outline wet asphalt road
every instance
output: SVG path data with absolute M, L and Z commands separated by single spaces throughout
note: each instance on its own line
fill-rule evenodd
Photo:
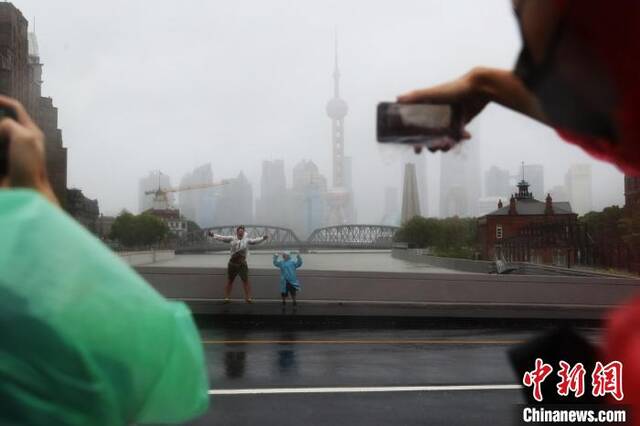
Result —
M 201 330 L 209 369 L 210 388 L 219 394 L 211 395 L 211 406 L 207 414 L 188 425 L 426 425 L 458 425 L 515 424 L 516 406 L 525 402 L 519 389 L 490 389 L 494 385 L 514 385 L 520 382 L 510 368 L 507 356 L 507 348 L 539 333 L 537 328 L 430 327 L 381 329 L 331 327 L 327 328 L 281 327 L 249 323 L 245 325 L 213 327 L 209 326 Z M 448 385 L 489 385 L 489 389 L 455 390 L 441 387 Z M 386 387 L 435 386 L 430 390 L 400 391 Z M 302 389 L 301 393 L 275 393 L 289 388 Z M 340 392 L 343 387 L 356 387 L 351 392 Z M 381 392 L 370 392 L 372 387 L 383 388 Z M 248 394 L 228 394 L 237 389 Z M 254 393 L 268 388 L 267 395 Z

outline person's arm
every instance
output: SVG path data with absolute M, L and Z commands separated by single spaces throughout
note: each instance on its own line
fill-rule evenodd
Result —
M 60 205 L 51 187 L 47 174 L 44 141 L 44 135 L 26 111 L 22 104 L 14 99 L 0 95 L 0 107 L 11 108 L 16 112 L 17 120 L 5 118 L 0 121 L 0 136 L 4 137 L 9 141 L 8 156 L 8 173 L 6 177 L 0 178 L 0 187 L 30 188 L 39 192 L 54 204 Z
M 299 268 L 302 266 L 303 262 L 302 258 L 299 254 L 296 256 L 297 258 L 295 266 L 297 270 Z
M 279 255 L 275 254 L 273 256 L 273 264 L 276 268 L 280 268 L 281 264 L 281 261 L 278 260 L 278 256 Z
M 263 237 L 255 238 L 251 239 L 250 237 L 247 241 L 249 245 L 255 245 L 263 242 L 267 240 L 268 239 L 268 235 L 264 235 Z
M 398 97 L 398 102 L 405 103 L 427 103 L 458 104 L 462 109 L 464 122 L 468 123 L 485 108 L 488 103 L 495 102 L 505 107 L 521 113 L 543 123 L 548 124 L 547 118 L 544 113 L 538 100 L 534 95 L 512 71 L 492 68 L 476 67 L 461 77 L 449 82 L 428 88 L 415 90 Z M 465 132 L 465 137 L 470 138 L 469 134 Z
M 234 240 L 232 236 L 226 236 L 215 234 L 211 232 L 209 232 L 209 236 L 213 238 L 215 240 L 224 242 L 229 243 Z

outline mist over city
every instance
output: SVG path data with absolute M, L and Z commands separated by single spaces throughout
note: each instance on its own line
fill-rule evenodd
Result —
M 44 64 L 43 93 L 52 97 L 59 112 L 59 123 L 68 152 L 68 186 L 82 189 L 86 197 L 98 200 L 101 213 L 112 216 L 123 210 L 140 212 L 139 180 L 158 170 L 169 177 L 171 186 L 178 186 L 186 174 L 209 163 L 215 180 L 235 178 L 242 172 L 252 187 L 254 211 L 261 194 L 262 163 L 266 160 L 283 160 L 287 187 L 292 188 L 292 169 L 302 160 L 312 160 L 332 188 L 332 124 L 325 109 L 334 92 L 334 38 L 337 33 L 341 96 L 349 106 L 344 122 L 344 153 L 352 159 L 352 182 L 356 220 L 360 223 L 381 223 L 386 188 L 395 188 L 399 214 L 404 164 L 408 161 L 418 163 L 422 215 L 446 216 L 441 204 L 441 160 L 470 162 L 476 170 L 464 182 L 479 198 L 496 195 L 509 196 L 520 176 L 521 163 L 542 166 L 544 188 L 535 188 L 534 196 L 539 199 L 565 183 L 566 174 L 574 164 L 591 165 L 591 210 L 623 202 L 623 175 L 613 167 L 593 160 L 578 148 L 562 142 L 552 130 L 493 104 L 469 126 L 473 138 L 451 153 L 414 155 L 409 147 L 379 147 L 375 139 L 375 105 L 412 89 L 442 82 L 477 65 L 511 67 L 520 46 L 520 35 L 504 0 L 485 1 L 482 8 L 473 7 L 474 1 L 402 1 L 391 8 L 383 1 L 271 2 L 245 1 L 229 3 L 194 1 L 180 7 L 174 2 L 115 1 L 106 3 L 67 0 L 50 2 L 24 0 L 17 2 L 38 37 L 41 60 Z M 511 191 L 501 195 L 487 192 L 485 174 L 493 165 L 510 173 Z M 476 205 L 454 213 L 464 216 L 477 216 Z
M 149 1 L 14 0 L 0 2 L 0 354 L 0 424 L 65 425 L 178 424 L 191 425 L 330 425 L 427 424 L 467 425 L 590 422 L 621 424 L 640 416 L 640 297 L 640 84 L 640 3 L 554 0 L 327 0 Z

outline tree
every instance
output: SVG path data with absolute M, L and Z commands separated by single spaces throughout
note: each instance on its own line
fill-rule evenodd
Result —
M 621 226 L 621 222 L 624 217 L 624 210 L 618 206 L 610 206 L 612 207 L 607 207 L 600 212 L 590 212 L 580 217 L 579 219 L 581 223 L 585 224 L 590 235 L 597 240 L 604 238 L 608 240 L 619 240 L 623 235 L 625 231 Z
M 125 247 L 148 246 L 156 244 L 162 241 L 168 236 L 169 229 L 166 223 L 159 218 L 150 214 L 146 213 L 136 216 L 124 210 L 116 219 L 113 224 L 111 229 L 110 238 L 119 242 Z
M 109 238 L 116 241 L 125 246 L 129 247 L 135 245 L 136 238 L 135 231 L 135 216 L 127 211 L 123 211 L 115 220 L 111 228 L 110 234 Z
M 154 245 L 164 240 L 168 235 L 169 229 L 166 223 L 157 217 L 147 213 L 143 213 L 136 218 L 138 243 L 141 245 Z
M 395 240 L 405 242 L 412 246 L 422 248 L 429 248 L 435 254 L 440 256 L 466 258 L 473 258 L 476 250 L 477 232 L 477 221 L 472 218 L 461 218 L 455 217 L 443 219 L 427 218 L 417 216 L 405 223 L 396 234 Z
M 187 232 L 190 233 L 196 232 L 201 230 L 200 226 L 195 222 L 191 220 L 188 220 L 187 223 Z
M 629 215 L 624 218 L 620 220 L 620 225 L 619 227 L 621 231 L 623 241 L 630 246 L 634 250 L 640 247 L 640 211 L 635 211 Z

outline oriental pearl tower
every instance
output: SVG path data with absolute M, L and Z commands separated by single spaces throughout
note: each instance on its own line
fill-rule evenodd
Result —
M 340 96 L 340 74 L 338 66 L 338 45 L 336 36 L 335 47 L 335 65 L 333 74 L 334 84 L 334 97 L 327 102 L 326 111 L 332 122 L 332 157 L 333 173 L 332 190 L 328 192 L 329 216 L 328 221 L 330 225 L 340 225 L 346 223 L 349 215 L 347 211 L 349 208 L 351 195 L 349 190 L 345 187 L 344 164 L 344 119 L 348 112 L 348 105 Z

